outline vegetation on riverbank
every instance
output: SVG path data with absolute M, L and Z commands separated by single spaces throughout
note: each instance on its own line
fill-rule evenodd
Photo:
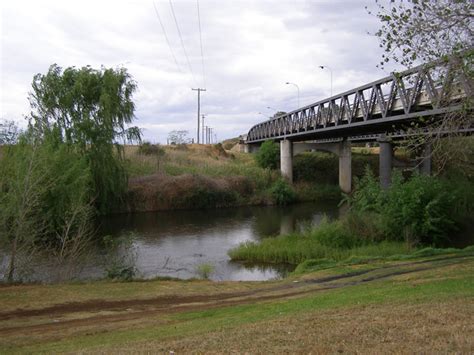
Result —
M 454 241 L 452 237 L 463 227 L 462 221 L 466 219 L 472 220 L 472 213 L 474 209 L 474 189 L 471 183 L 462 184 L 422 175 L 415 175 L 408 179 L 403 179 L 400 174 L 395 174 L 391 187 L 384 191 L 368 169 L 365 176 L 357 182 L 355 191 L 347 200 L 350 206 L 349 212 L 341 219 L 334 221 L 325 220 L 320 224 L 301 233 L 265 239 L 259 242 L 246 242 L 228 252 L 232 259 L 246 262 L 287 263 L 296 265 L 311 260 L 314 264 L 362 258 L 370 259 L 410 253 L 421 247 L 428 246 L 450 246 Z M 468 231 L 472 232 L 468 224 Z
M 228 282 L 216 283 L 205 281 L 155 281 L 122 283 L 100 282 L 77 284 L 7 286 L 0 288 L 0 301 L 3 306 L 0 315 L 0 352 L 73 352 L 80 351 L 104 353 L 121 351 L 148 352 L 260 352 L 326 352 L 349 351 L 386 353 L 394 351 L 411 352 L 469 352 L 474 342 L 472 324 L 474 284 L 474 253 L 452 251 L 438 256 L 401 261 L 375 261 L 369 265 L 364 264 L 340 265 L 274 282 L 260 283 L 245 282 L 237 283 Z M 353 333 L 356 328 L 359 336 L 346 336 Z
M 125 150 L 127 161 L 127 170 L 130 176 L 127 203 L 124 209 L 128 211 L 144 211 L 176 209 L 212 208 L 245 205 L 285 204 L 291 202 L 333 199 L 338 199 L 342 196 L 337 185 L 323 181 L 306 181 L 303 177 L 292 187 L 280 179 L 278 170 L 259 167 L 254 155 L 224 150 L 221 145 L 179 145 L 161 146 L 155 145 L 152 149 L 148 143 L 147 148 L 150 153 L 144 153 L 142 146 L 127 146 Z

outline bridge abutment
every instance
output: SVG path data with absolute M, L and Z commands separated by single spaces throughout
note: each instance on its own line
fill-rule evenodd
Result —
M 346 193 L 351 193 L 352 182 L 351 159 L 351 144 L 348 139 L 344 139 L 343 141 L 339 143 L 339 185 L 341 190 Z
M 392 163 L 393 157 L 393 146 L 391 140 L 385 137 L 381 137 L 378 141 L 380 149 L 379 158 L 379 172 L 380 184 L 383 189 L 387 189 L 390 186 L 391 182 Z
M 280 160 L 281 174 L 288 182 L 293 183 L 293 143 L 286 139 L 281 141 L 280 142 Z

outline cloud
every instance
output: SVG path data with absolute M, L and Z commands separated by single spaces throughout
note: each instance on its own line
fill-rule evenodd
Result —
M 63 67 L 90 65 L 94 67 L 126 66 L 140 88 L 135 95 L 137 124 L 144 128 L 145 139 L 165 143 L 168 132 L 177 129 L 187 129 L 193 137 L 196 130 L 197 93 L 190 88 L 206 86 L 207 91 L 201 93 L 202 112 L 207 114 L 206 123 L 213 126 L 219 138 L 224 139 L 244 133 L 254 124 L 264 119 L 262 115 L 271 115 L 275 112 L 267 106 L 286 111 L 297 107 L 297 92 L 294 86 L 284 84 L 289 81 L 299 85 L 301 105 L 308 104 L 324 98 L 331 92 L 329 71 L 318 69 L 319 65 L 330 66 L 333 72 L 333 92 L 341 92 L 386 75 L 376 67 L 381 55 L 377 40 L 366 32 L 376 30 L 378 22 L 363 9 L 368 1 L 234 1 L 200 0 L 205 76 L 204 80 L 202 69 L 196 1 L 172 1 L 192 70 L 192 74 L 188 67 L 168 1 L 155 1 L 178 65 L 174 61 L 154 11 L 153 1 L 130 1 L 126 0 L 69 2 L 48 0 L 40 1 L 2 1 L 1 66 L 1 118 L 20 120 L 29 113 L 27 94 L 34 74 L 46 72 L 50 64 L 55 63 Z

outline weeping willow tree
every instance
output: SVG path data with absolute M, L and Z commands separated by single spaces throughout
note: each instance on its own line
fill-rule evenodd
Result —
M 122 201 L 127 183 L 127 176 L 124 166 L 123 142 L 141 140 L 140 129 L 130 126 L 134 118 L 135 105 L 132 98 L 137 86 L 125 68 L 107 69 L 103 67 L 99 70 L 87 66 L 81 68 L 71 67 L 64 69 L 53 63 L 46 74 L 35 74 L 29 98 L 31 109 L 30 127 L 41 136 L 46 132 L 54 130 L 59 132 L 59 142 L 66 144 L 86 158 L 92 175 L 92 191 L 96 207 L 100 213 L 106 213 Z

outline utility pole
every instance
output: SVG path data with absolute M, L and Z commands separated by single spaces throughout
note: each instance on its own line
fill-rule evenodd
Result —
M 198 88 L 196 89 L 192 88 L 193 91 L 197 91 L 198 93 L 198 101 L 197 120 L 197 144 L 201 143 L 200 142 L 200 95 L 201 91 L 205 91 L 207 90 L 202 88 Z
M 203 138 L 204 143 L 207 144 L 208 132 L 208 126 L 205 126 L 205 134 Z
M 202 119 L 201 125 L 202 129 L 202 143 L 205 144 L 205 128 L 204 124 L 205 120 L 205 114 L 203 114 L 201 115 Z

